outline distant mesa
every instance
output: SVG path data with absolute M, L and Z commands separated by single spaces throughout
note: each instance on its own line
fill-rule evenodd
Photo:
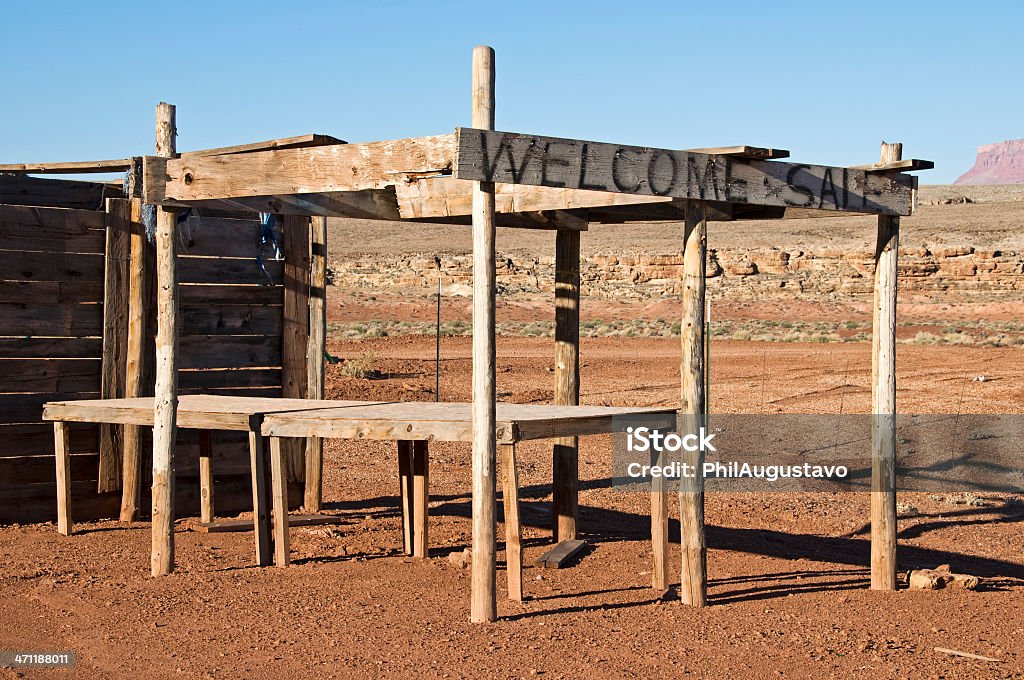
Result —
M 1024 183 L 1024 139 L 1017 139 L 979 146 L 975 165 L 956 180 L 955 184 L 992 185 Z

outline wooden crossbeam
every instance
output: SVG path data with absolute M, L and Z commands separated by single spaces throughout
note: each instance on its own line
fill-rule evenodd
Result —
M 885 163 L 878 163 L 866 165 L 852 166 L 852 169 L 862 170 L 871 173 L 901 172 L 927 170 L 934 168 L 934 162 L 928 160 L 918 159 L 906 159 Z
M 109 160 L 66 162 L 14 164 L 0 164 L 0 173 L 29 174 L 65 174 L 122 172 L 129 169 L 131 165 L 131 159 L 114 159 Z
M 299 136 L 275 139 L 259 142 L 201 150 L 182 152 L 180 157 L 191 157 L 221 155 L 228 155 L 280 149 L 315 147 L 338 144 L 346 144 L 343 140 L 327 135 L 313 133 Z
M 466 128 L 456 129 L 457 146 L 453 174 L 458 179 L 604 191 L 643 195 L 880 214 L 906 215 L 911 213 L 913 176 L 887 173 L 869 173 L 857 169 L 738 158 L 685 151 L 639 147 Z
M 146 157 L 143 164 L 145 182 L 144 197 L 145 203 L 162 204 L 169 200 L 183 201 L 363 190 L 384 188 L 406 180 L 411 175 L 450 174 L 454 148 L 454 134 L 358 144 L 335 144 L 318 147 L 283 149 L 226 155 L 188 156 L 172 159 Z
M 686 151 L 711 155 L 725 155 L 739 158 L 758 159 L 781 159 L 790 157 L 790 151 L 783 149 L 778 149 L 740 145 L 740 146 L 696 148 L 686 150 Z

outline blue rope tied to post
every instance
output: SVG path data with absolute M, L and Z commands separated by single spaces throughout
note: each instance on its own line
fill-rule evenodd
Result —
M 264 252 L 272 255 L 271 260 L 278 261 L 284 259 L 274 229 L 276 225 L 276 217 L 273 213 L 261 213 L 259 214 L 260 222 L 260 231 L 257 246 L 257 254 L 256 263 L 267 281 L 262 285 L 275 286 L 273 278 L 267 270 L 264 259 Z

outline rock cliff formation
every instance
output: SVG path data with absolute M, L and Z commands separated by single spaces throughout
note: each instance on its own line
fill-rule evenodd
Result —
M 1024 139 L 1017 139 L 979 146 L 975 165 L 955 181 L 956 184 L 1009 184 L 1024 183 Z

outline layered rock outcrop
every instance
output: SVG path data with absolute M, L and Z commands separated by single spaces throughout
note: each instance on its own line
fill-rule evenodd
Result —
M 1011 184 L 1024 183 L 1024 139 L 1017 139 L 979 146 L 975 165 L 955 181 L 956 184 Z

